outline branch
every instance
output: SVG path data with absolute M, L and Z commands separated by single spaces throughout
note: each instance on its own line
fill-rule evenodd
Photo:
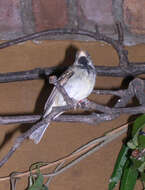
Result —
M 65 67 L 63 68 L 57 67 L 59 68 L 55 67 L 51 67 L 49 68 L 37 68 L 30 70 L 25 71 L 13 72 L 4 73 L 0 73 L 0 83 L 11 82 L 19 81 L 32 80 L 41 78 L 45 78 L 54 72 L 58 72 L 58 69 L 60 73 L 61 72 L 65 69 L 66 69 Z
M 87 117 L 87 121 L 91 120 L 91 123 L 96 123 L 104 121 L 106 121 L 114 119 L 124 113 L 133 114 L 145 113 L 145 102 L 144 93 L 145 86 L 144 81 L 140 79 L 134 79 L 129 85 L 128 89 L 126 89 L 123 93 L 123 89 L 122 91 L 118 91 L 118 96 L 119 94 L 121 98 L 117 101 L 116 105 L 112 108 L 105 106 L 97 104 L 94 102 L 87 100 L 83 101 L 79 104 L 79 108 L 83 109 L 84 110 L 93 110 L 101 112 L 103 112 L 99 114 L 95 113 L 90 114 L 91 118 Z M 32 135 L 34 131 L 41 128 L 44 124 L 52 122 L 55 117 L 60 113 L 73 109 L 77 106 L 76 105 L 73 101 L 70 101 L 70 97 L 67 94 L 65 90 L 61 85 L 58 80 L 54 80 L 53 82 L 63 96 L 67 104 L 66 106 L 58 107 L 53 108 L 51 113 L 36 124 L 26 132 L 16 139 L 16 141 L 8 153 L 0 162 L 0 167 L 5 163 L 8 161 L 8 160 L 12 155 L 21 145 L 24 141 L 24 140 Z M 136 96 L 143 105 L 141 105 L 136 107 L 126 108 L 125 107 L 126 105 L 130 99 L 131 98 L 136 95 Z M 35 120 L 32 119 L 31 117 L 31 122 Z M 83 120 L 83 118 L 81 115 L 81 120 Z M 101 91 L 103 92 L 107 93 L 105 91 Z M 9 117 L 9 121 L 10 123 L 10 119 Z M 24 118 L 25 120 L 26 122 L 26 118 Z M 111 91 L 108 92 L 111 93 Z M 38 117 L 39 116 L 35 117 L 38 118 Z M 76 115 L 75 118 L 77 118 Z M 141 89 L 141 94 L 140 92 Z M 16 122 L 16 117 L 15 120 Z
M 63 29 L 46 30 L 39 32 L 38 32 L 25 36 L 12 40 L 5 42 L 0 44 L 0 49 L 1 49 L 15 45 L 29 40 L 37 39 L 44 36 L 55 35 L 53 36 L 60 35 L 64 35 L 68 34 L 73 35 L 77 35 L 86 36 L 91 38 L 97 41 L 102 41 L 106 42 L 114 47 L 114 48 L 117 52 L 119 56 L 120 55 L 122 54 L 122 48 L 120 48 L 120 44 L 116 41 L 111 38 L 108 37 L 104 35 L 99 33 L 100 32 L 94 32 L 82 29 L 77 29 L 77 30 L 65 28 Z
M 106 106 L 99 106 L 95 105 L 92 107 L 96 107 L 100 112 L 104 111 L 104 113 L 97 113 L 93 112 L 90 114 L 86 115 L 80 114 L 82 115 L 61 115 L 58 117 L 54 119 L 51 120 L 54 122 L 71 122 L 84 123 L 93 124 L 91 125 L 97 124 L 101 122 L 108 121 L 112 120 L 120 116 L 120 114 L 126 113 L 131 115 L 131 114 L 135 115 L 136 114 L 144 113 L 145 111 L 145 106 L 141 106 L 126 108 L 110 108 Z M 17 124 L 30 123 L 34 123 L 40 120 L 41 116 L 42 115 L 22 115 L 20 116 L 0 116 L 0 125 Z M 87 110 L 86 108 L 85 110 Z
M 61 159 L 57 159 L 57 161 L 51 162 L 44 166 L 40 167 L 40 171 L 41 170 L 47 169 L 55 165 L 63 163 L 71 159 L 74 159 L 77 155 L 78 159 L 76 159 L 75 160 L 76 163 L 76 160 L 80 161 L 81 156 L 86 155 L 86 154 L 88 155 L 98 150 L 103 146 L 109 142 L 110 142 L 127 131 L 127 128 L 129 124 L 125 124 L 120 127 L 116 128 L 113 130 L 109 131 L 103 136 L 96 138 L 92 140 L 86 144 L 77 149 L 67 156 Z M 28 171 L 26 172 L 15 172 L 15 177 L 21 178 L 19 177 L 29 176 L 30 174 L 31 173 Z M 8 177 L 1 177 L 0 180 L 1 181 L 9 180 L 11 178 L 7 176 Z M 36 169 L 35 168 L 34 170 L 30 172 L 35 173 L 38 170 Z M 106 141 L 106 143 L 102 143 L 105 141 Z M 54 172 L 55 174 L 57 173 L 55 172 Z M 68 169 L 68 164 L 67 167 Z M 70 164 L 69 166 L 71 166 Z M 89 154 L 88 153 L 89 151 Z M 71 162 L 70 163 L 71 165 Z
M 61 81 L 56 80 L 56 77 L 53 81 L 55 84 L 56 88 L 59 87 L 59 91 L 62 95 L 66 101 L 67 106 L 62 106 L 52 108 L 52 110 L 50 114 L 49 114 L 41 120 L 35 124 L 27 131 L 23 134 L 17 138 L 15 142 L 9 151 L 2 159 L 0 162 L 0 167 L 2 167 L 9 159 L 13 154 L 21 145 L 25 140 L 26 139 L 30 137 L 35 131 L 39 131 L 37 132 L 40 136 L 42 132 L 40 128 L 47 124 L 51 123 L 52 120 L 59 114 L 72 109 L 77 105 L 73 104 L 73 101 L 70 102 L 70 98 L 64 88 L 62 86 L 60 89 Z M 35 143 L 35 136 L 33 139 Z M 68 96 L 67 98 L 65 97 Z M 69 77 L 68 75 L 67 77 Z
M 118 40 L 119 44 L 123 46 L 124 38 L 123 28 L 121 23 L 116 23 L 116 25 L 118 36 Z
M 54 35 L 67 35 L 65 34 L 76 35 L 87 36 L 96 40 L 97 41 L 103 41 L 111 45 L 116 51 L 118 55 L 119 59 L 119 65 L 121 66 L 115 67 L 96 66 L 96 71 L 99 76 L 110 76 L 117 77 L 136 76 L 140 74 L 144 74 L 145 72 L 145 63 L 141 63 L 141 68 L 139 64 L 134 64 L 128 61 L 127 50 L 124 49 L 123 44 L 123 30 L 120 23 L 117 23 L 118 40 L 116 41 L 104 35 L 99 33 L 99 31 L 95 32 L 90 31 L 81 29 L 77 30 L 71 29 L 63 29 L 47 30 L 31 34 L 26 36 L 20 37 L 20 38 L 5 42 L 0 44 L 0 49 L 1 49 L 18 44 L 22 42 L 39 38 L 43 36 Z M 0 74 L 0 82 L 10 82 L 26 80 L 31 80 L 40 78 L 45 77 L 51 74 L 56 70 L 56 66 L 52 68 L 36 68 L 33 70 L 17 72 Z M 63 70 L 66 68 L 60 68 L 59 69 Z
M 14 82 L 19 81 L 31 80 L 48 78 L 49 75 L 56 72 L 61 72 L 65 70 L 67 68 L 65 67 L 48 67 L 46 68 L 36 68 L 32 70 L 31 70 L 16 72 L 0 73 L 0 83 Z M 136 76 L 141 74 L 145 74 L 145 64 L 144 62 L 142 63 L 135 63 L 129 64 L 128 69 L 129 71 L 130 69 L 131 73 L 124 72 L 119 66 L 114 67 L 112 66 L 95 66 L 97 75 L 99 76 L 114 77 L 119 77 Z
M 93 110 L 98 113 L 91 113 L 88 117 L 80 115 L 75 116 L 71 115 L 63 115 L 57 118 L 54 117 L 62 112 L 67 111 L 74 109 L 76 105 L 73 101 L 70 101 L 70 99 L 63 88 L 56 83 L 56 87 L 62 94 L 67 103 L 67 106 L 53 108 L 51 113 L 46 117 L 41 120 L 37 123 L 25 133 L 16 139 L 16 141 L 8 153 L 0 162 L 0 167 L 7 162 L 14 152 L 20 147 L 24 140 L 32 135 L 35 130 L 39 129 L 44 124 L 49 123 L 53 121 L 69 121 L 93 123 L 97 123 L 114 119 L 120 116 L 120 114 L 126 113 L 131 114 L 145 113 L 145 98 L 141 95 L 143 95 L 143 91 L 138 91 L 138 88 L 144 90 L 144 82 L 140 80 L 135 80 L 129 87 L 127 90 L 114 92 L 114 95 L 118 95 L 120 98 L 117 102 L 115 106 L 112 108 L 105 106 L 97 104 L 88 100 L 80 104 L 79 107 L 84 110 Z M 118 40 L 116 41 L 104 35 L 99 33 L 99 31 L 95 32 L 84 30 L 63 29 L 49 30 L 36 33 L 20 38 L 0 44 L 0 49 L 29 40 L 35 39 L 47 35 L 58 35 L 71 34 L 88 36 L 96 40 L 103 41 L 107 42 L 107 43 L 111 44 L 116 51 L 119 57 L 119 67 L 114 67 L 96 66 L 96 71 L 99 76 L 112 76 L 121 77 L 130 76 L 134 76 L 145 73 L 145 63 L 140 63 L 140 65 L 134 64 L 129 62 L 127 52 L 123 46 L 123 33 L 122 28 L 118 25 L 117 30 L 118 28 Z M 28 71 L 0 74 L 0 82 L 9 82 L 25 80 L 30 80 L 48 76 L 58 69 L 54 67 L 52 68 L 40 68 Z M 27 122 L 30 118 L 30 123 L 40 119 L 39 115 L 31 117 L 21 116 L 19 118 L 9 118 L 11 117 L 4 118 L 0 117 L 0 122 L 6 123 L 6 118 L 9 124 L 10 120 L 13 119 L 13 122 L 17 122 L 23 119 L 25 119 L 21 122 Z M 141 105 L 137 107 L 126 108 L 126 106 L 129 101 L 133 96 L 137 96 Z M 101 93 L 98 91 L 93 91 L 96 93 Z M 106 93 L 104 90 L 102 93 Z M 109 93 L 113 93 L 110 90 Z
M 45 118 L 41 121 L 37 123 L 31 128 L 23 134 L 17 138 L 14 144 L 7 154 L 3 158 L 0 162 L 0 167 L 2 167 L 9 159 L 13 154 L 21 145 L 24 141 L 26 139 L 36 130 L 42 125 L 47 122 L 47 123 L 51 121 L 57 114 L 65 111 L 71 109 L 70 105 L 68 105 L 66 106 L 54 108 L 53 109 L 51 113 Z
M 98 112 L 102 112 L 103 113 L 98 113 L 92 112 L 91 114 L 85 115 L 78 115 L 80 114 L 74 115 L 60 115 L 60 116 L 56 118 L 52 118 L 52 121 L 61 122 L 81 122 L 91 124 L 97 124 L 101 122 L 106 121 L 112 120 L 124 113 L 133 114 L 135 114 L 144 113 L 145 109 L 145 99 L 144 95 L 145 87 L 145 81 L 138 78 L 137 78 L 130 82 L 130 83 L 128 88 L 124 90 L 93 90 L 93 94 L 94 93 L 98 95 L 102 94 L 109 95 L 114 95 L 120 97 L 114 107 L 115 108 L 112 108 L 98 104 L 95 103 L 88 100 L 86 100 L 79 104 L 80 108 L 86 111 L 91 110 Z M 39 115 L 26 115 L 24 116 L 1 116 L 0 119 L 0 124 L 5 124 L 24 123 L 33 123 L 39 120 L 40 120 L 41 116 Z M 128 108 L 125 108 L 125 107 L 134 95 L 139 100 L 140 106 Z M 69 100 L 67 94 L 65 91 L 61 86 L 57 85 L 56 87 L 59 88 L 59 89 L 68 103 L 69 105 L 73 104 L 73 101 L 70 101 L 70 97 Z
M 120 53 L 120 49 L 118 47 L 119 43 L 111 38 L 99 33 L 100 32 L 94 32 L 82 29 L 77 29 L 77 30 L 65 28 L 63 29 L 46 30 L 38 32 L 21 37 L 16 39 L 5 42 L 0 44 L 0 49 L 1 49 L 15 45 L 29 40 L 37 39 L 41 37 L 52 35 L 56 36 L 57 35 L 64 35 L 68 34 L 73 35 L 77 35 L 86 36 L 94 39 L 95 40 L 104 41 L 111 45 L 116 49 L 117 53 Z

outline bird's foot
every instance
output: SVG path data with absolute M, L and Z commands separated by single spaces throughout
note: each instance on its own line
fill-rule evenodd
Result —
M 89 100 L 86 98 L 82 100 L 81 99 L 78 103 L 78 106 L 82 108 L 87 106 L 89 104 Z

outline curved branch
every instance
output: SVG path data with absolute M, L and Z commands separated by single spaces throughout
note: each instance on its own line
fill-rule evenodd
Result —
M 127 65 L 128 65 L 128 58 L 126 55 L 123 47 L 121 43 L 120 45 L 120 34 L 122 33 L 121 29 L 123 28 L 119 27 L 117 27 L 119 36 L 119 41 L 116 41 L 111 38 L 104 35 L 99 32 L 94 32 L 82 29 L 67 29 L 69 28 L 62 29 L 46 30 L 39 32 L 38 32 L 12 40 L 5 42 L 0 44 L 0 49 L 2 49 L 17 44 L 30 40 L 37 39 L 44 36 L 53 35 L 67 35 L 65 34 L 76 35 L 87 36 L 97 41 L 102 41 L 106 42 L 111 45 L 113 46 L 113 47 L 116 51 L 119 57 L 120 66 Z M 129 72 L 129 70 L 126 71 Z M 116 25 L 118 26 L 118 24 Z
M 76 35 L 87 36 L 97 41 L 102 41 L 106 42 L 111 45 L 116 51 L 118 55 L 119 59 L 119 66 L 114 67 L 100 66 L 96 66 L 96 71 L 98 76 L 108 76 L 117 77 L 136 76 L 145 73 L 145 63 L 133 63 L 128 61 L 128 54 L 127 50 L 124 49 L 123 44 L 123 31 L 122 27 L 120 23 L 117 23 L 116 26 L 117 26 L 118 40 L 115 40 L 102 34 L 97 30 L 97 32 L 94 32 L 82 29 L 68 29 L 70 28 L 61 29 L 47 30 L 31 34 L 12 40 L 5 42 L 0 44 L 0 49 L 1 49 L 15 45 L 29 40 L 37 39 L 44 36 L 55 35 L 53 36 L 60 35 L 67 35 L 65 34 Z M 32 80 L 40 78 L 44 78 L 51 74 L 57 70 L 58 71 L 59 70 L 63 71 L 67 68 L 53 67 L 51 68 L 36 68 L 32 70 L 18 72 L 2 73 L 0 75 L 0 81 L 1 83 L 6 82 L 11 82 L 28 80 Z

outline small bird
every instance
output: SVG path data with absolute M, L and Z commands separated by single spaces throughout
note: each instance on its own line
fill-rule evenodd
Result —
M 96 73 L 95 68 L 89 54 L 86 52 L 82 50 L 77 52 L 75 60 L 72 66 L 71 66 L 62 74 L 58 80 L 61 82 L 59 83 L 64 85 L 63 86 L 69 97 L 79 103 L 79 102 L 88 97 L 91 93 L 95 85 L 96 77 Z M 51 113 L 53 107 L 65 106 L 67 104 L 62 95 L 58 90 L 56 87 L 54 87 L 48 99 L 45 104 L 43 118 L 44 118 L 49 114 Z M 44 124 L 34 131 L 29 137 L 30 139 L 34 140 L 34 144 L 38 144 L 42 138 L 45 131 L 49 125 L 49 123 L 45 124 Z M 63 113 L 59 113 L 55 118 L 62 114 Z M 70 75 L 69 79 L 68 75 Z

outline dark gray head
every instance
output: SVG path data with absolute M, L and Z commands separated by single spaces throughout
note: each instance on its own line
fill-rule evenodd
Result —
M 78 51 L 76 55 L 75 63 L 74 64 L 78 65 L 78 66 L 90 68 L 94 69 L 94 66 L 90 56 L 87 52 L 80 50 L 82 51 Z

